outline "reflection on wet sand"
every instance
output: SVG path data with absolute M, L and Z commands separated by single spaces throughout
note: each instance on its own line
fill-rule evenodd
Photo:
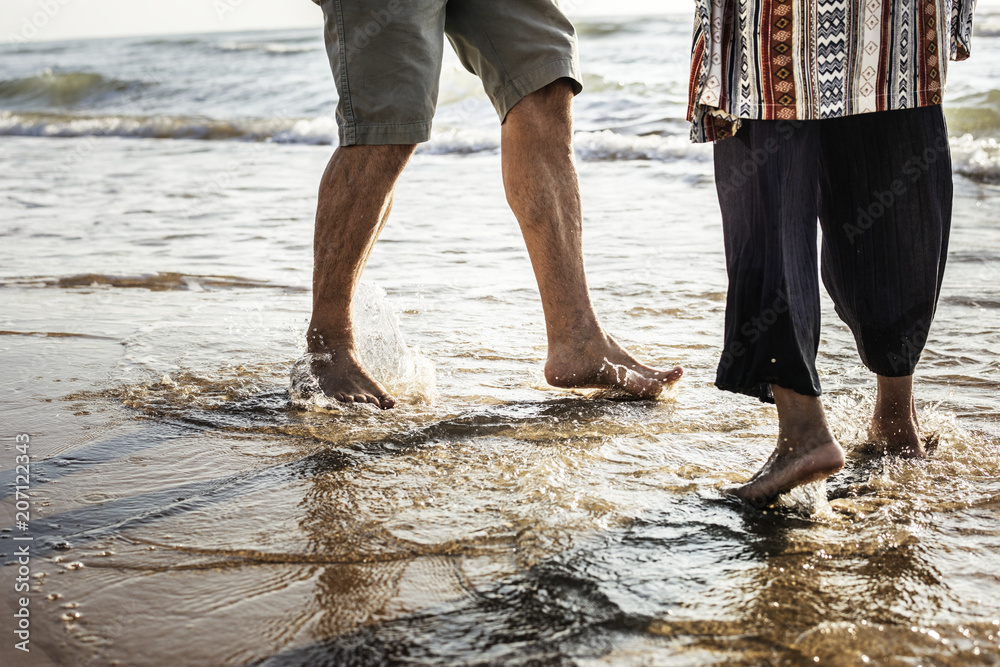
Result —
M 115 389 L 103 397 L 78 392 L 70 397 L 117 415 L 126 404 L 147 425 L 89 442 L 36 466 L 44 500 L 52 509 L 36 535 L 45 615 L 60 621 L 43 632 L 64 655 L 100 661 L 159 656 L 231 664 L 370 664 L 400 662 L 567 663 L 629 664 L 655 652 L 666 663 L 796 664 L 818 658 L 825 665 L 929 659 L 936 664 L 965 664 L 1000 655 L 995 598 L 1000 581 L 964 572 L 974 557 L 953 558 L 954 548 L 985 555 L 1000 546 L 1000 532 L 989 527 L 998 493 L 995 439 L 950 429 L 947 418 L 926 417 L 939 431 L 939 448 L 927 463 L 872 459 L 850 435 L 866 405 L 843 401 L 833 419 L 853 452 L 847 470 L 832 479 L 814 508 L 803 501 L 759 513 L 725 499 L 718 489 L 739 479 L 712 439 L 700 439 L 675 402 L 620 403 L 572 398 L 494 404 L 445 415 L 429 404 L 377 421 L 291 411 L 286 393 L 266 386 L 283 368 L 237 368 L 227 380 L 184 374 Z M 754 420 L 732 422 L 739 433 L 754 432 Z M 178 631 L 192 637 L 188 646 L 175 645 Z M 122 612 L 121 597 L 138 602 Z M 741 464 L 749 471 L 753 452 Z

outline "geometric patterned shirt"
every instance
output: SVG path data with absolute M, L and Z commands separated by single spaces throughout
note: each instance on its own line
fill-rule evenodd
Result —
M 742 120 L 817 119 L 941 104 L 948 60 L 963 60 L 969 57 L 975 0 L 697 0 L 689 93 L 688 120 L 692 122 L 691 139 L 697 143 L 732 137 Z

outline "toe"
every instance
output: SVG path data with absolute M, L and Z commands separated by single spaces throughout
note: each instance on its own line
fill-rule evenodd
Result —
M 769 494 L 757 489 L 751 483 L 737 488 L 731 494 L 748 505 L 757 509 L 764 509 L 777 497 L 778 493 Z
M 667 372 L 664 378 L 667 383 L 673 383 L 677 381 L 684 375 L 684 370 L 681 366 L 677 366 Z

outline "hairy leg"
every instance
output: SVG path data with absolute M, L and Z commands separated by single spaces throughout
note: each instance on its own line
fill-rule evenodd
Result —
M 342 402 L 369 403 L 384 409 L 393 407 L 395 401 L 378 382 L 369 376 L 358 360 L 354 336 L 352 301 L 364 267 L 390 212 L 395 184 L 415 147 L 411 145 L 338 147 L 331 159 L 321 180 L 315 226 L 312 318 L 307 335 L 307 350 L 313 355 L 312 368 L 325 395 Z
M 828 428 L 821 401 L 818 397 L 805 396 L 776 385 L 771 385 L 779 417 L 779 433 L 776 448 L 764 466 L 745 484 L 732 492 L 741 499 L 756 506 L 764 506 L 781 494 L 797 486 L 823 479 L 840 470 L 845 464 L 844 452 Z
M 877 379 L 877 394 L 875 407 L 869 433 L 871 439 L 884 445 L 886 454 L 909 458 L 924 458 L 926 453 L 920 439 L 913 395 L 913 376 L 892 378 L 879 375 Z
M 554 386 L 564 387 L 617 389 L 637 397 L 654 397 L 681 377 L 683 369 L 658 370 L 639 363 L 603 330 L 592 307 L 584 269 L 582 247 L 582 213 L 579 185 L 573 159 L 572 138 L 572 88 L 566 80 L 559 80 L 523 98 L 509 113 L 502 127 L 502 168 L 507 200 L 519 223 L 529 253 L 541 296 L 548 337 L 548 356 L 545 371 L 547 381 Z

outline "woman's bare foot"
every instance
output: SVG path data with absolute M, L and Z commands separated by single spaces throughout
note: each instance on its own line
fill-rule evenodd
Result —
M 881 445 L 885 454 L 907 458 L 926 458 L 926 453 L 919 437 L 919 430 L 912 388 L 912 376 L 893 378 L 878 376 L 878 387 L 875 407 L 869 431 L 869 439 Z
M 578 340 L 568 344 L 550 342 L 548 359 L 545 368 L 545 376 L 548 383 L 559 388 L 586 388 L 618 390 L 637 398 L 649 399 L 657 396 L 667 387 L 678 381 L 685 371 L 679 366 L 666 370 L 655 369 L 638 362 L 611 337 L 602 330 L 598 330 L 598 334 L 588 340 Z
M 809 437 L 804 440 L 795 440 L 779 437 L 778 445 L 764 466 L 744 485 L 732 491 L 733 495 L 750 504 L 764 507 L 780 495 L 798 486 L 824 479 L 842 469 L 845 461 L 844 452 L 832 435 L 827 432 L 826 437 Z
M 330 398 L 343 403 L 367 403 L 383 409 L 393 408 L 396 400 L 376 381 L 370 377 L 358 360 L 354 348 L 346 347 L 320 353 L 312 353 L 311 370 L 324 394 Z
M 819 397 L 804 396 L 776 385 L 771 385 L 779 415 L 779 432 L 777 447 L 762 468 L 744 485 L 730 492 L 735 496 L 752 505 L 763 506 L 771 502 L 779 495 L 799 486 L 823 479 L 842 469 L 845 463 L 844 452 L 828 428 Z

